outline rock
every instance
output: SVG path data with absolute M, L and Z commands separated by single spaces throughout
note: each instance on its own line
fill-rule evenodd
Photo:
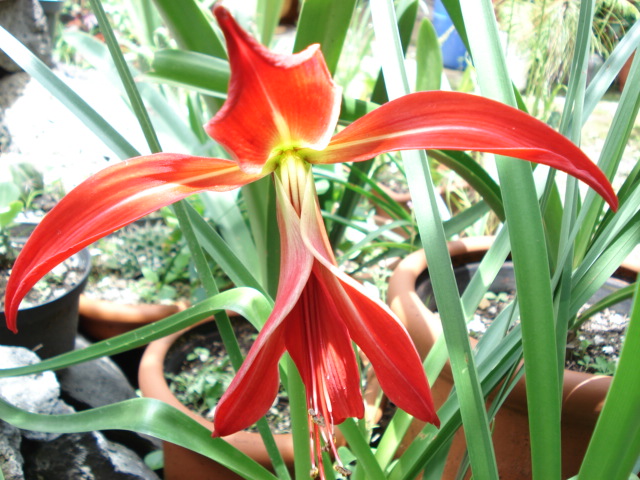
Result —
M 48 414 L 72 413 L 73 409 L 60 400 L 60 386 L 54 372 L 48 371 L 42 373 L 16 377 L 0 378 L 0 396 L 13 405 L 32 413 Z M 34 352 L 22 347 L 16 347 L 0 346 L 0 368 L 10 368 L 38 363 L 40 359 Z M 25 438 L 44 441 L 55 439 L 60 435 L 55 433 L 36 432 L 25 430 L 23 434 Z
M 86 480 L 158 480 L 157 475 L 145 465 L 143 461 L 132 451 L 120 445 L 108 442 L 102 434 L 97 432 L 65 434 L 53 441 L 31 445 L 32 451 L 25 461 L 25 480 L 54 480 L 63 479 Z
M 3 115 L 20 96 L 24 90 L 28 82 L 30 77 L 24 72 L 9 74 L 2 76 L 0 68 L 0 152 L 6 152 L 11 142 L 11 136 Z M 0 1 L 8 1 L 6 0 L 0 0 Z
M 60 384 L 66 401 L 70 402 L 78 409 L 94 408 L 137 397 L 135 391 L 118 366 L 108 356 L 91 361 L 78 364 L 67 368 L 59 373 Z M 84 348 L 90 344 L 86 339 L 78 336 L 76 340 L 76 349 Z
M 24 460 L 20 451 L 21 441 L 21 437 L 20 430 L 5 422 L 0 419 L 0 466 L 5 480 L 24 480 L 23 469 Z
M 74 406 L 76 410 L 83 410 L 108 405 L 137 397 L 136 392 L 117 364 L 108 357 L 104 357 L 92 361 L 74 365 L 58 372 L 63 399 Z M 106 433 L 107 437 L 111 440 L 121 443 L 143 455 L 161 448 L 161 442 L 153 438 L 130 431 L 120 430 L 114 430 Z M 84 348 L 91 344 L 83 337 L 78 335 L 76 339 L 76 349 Z
M 57 405 L 60 393 L 60 388 L 54 373 L 49 371 L 26 376 L 0 378 L 0 396 L 15 406 L 33 413 L 50 414 Z M 22 347 L 16 347 L 0 346 L 0 369 L 8 368 L 34 364 L 40 361 L 39 357 L 31 351 Z
M 6 0 L 0 2 L 0 25 L 6 29 L 26 46 L 39 58 L 47 64 L 51 63 L 52 48 L 45 16 L 38 0 Z M 14 72 L 22 70 L 4 52 L 0 51 L 0 69 L 9 72 Z

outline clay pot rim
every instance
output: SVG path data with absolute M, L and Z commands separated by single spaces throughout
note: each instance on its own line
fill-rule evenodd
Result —
M 138 377 L 139 389 L 144 397 L 158 399 L 178 409 L 208 429 L 212 432 L 212 422 L 197 414 L 181 403 L 171 391 L 164 377 L 164 361 L 169 350 L 178 338 L 194 327 L 204 323 L 214 321 L 209 318 L 196 323 L 192 326 L 150 342 L 145 349 L 139 364 Z M 232 445 L 242 450 L 264 466 L 270 466 L 270 460 L 259 433 L 241 431 L 222 438 Z M 370 369 L 365 390 L 363 392 L 363 399 L 365 403 L 365 418 L 371 418 L 373 423 L 377 423 L 383 415 L 384 403 L 376 404 L 381 388 L 372 368 Z M 273 434 L 273 436 L 286 464 L 293 464 L 294 459 L 293 444 L 293 437 L 291 433 Z M 336 445 L 345 445 L 346 441 L 340 430 L 335 429 Z M 156 381 L 159 377 L 163 381 Z
M 192 411 L 180 402 L 171 391 L 164 377 L 164 361 L 169 350 L 175 341 L 182 335 L 193 327 L 190 327 L 150 342 L 143 353 L 139 367 L 139 387 L 144 397 L 161 400 L 186 414 L 211 431 L 213 426 L 212 422 Z M 227 442 L 243 451 L 263 465 L 270 465 L 270 460 L 259 433 L 241 431 L 222 438 Z M 275 441 L 286 463 L 291 464 L 293 460 L 293 439 L 290 433 L 274 434 Z M 195 326 L 211 320 L 200 321 Z
M 389 281 L 388 302 L 393 311 L 406 322 L 424 321 L 431 337 L 435 340 L 442 332 L 441 324 L 426 307 L 415 291 L 415 284 L 419 277 L 428 268 L 424 250 L 420 249 L 406 256 L 395 269 Z M 595 416 L 599 413 L 612 380 L 610 376 L 578 372 L 565 369 L 563 388 L 563 411 L 570 417 L 572 412 L 591 410 Z M 455 265 L 478 261 L 492 244 L 495 237 L 487 236 L 468 237 L 448 243 L 449 251 Z M 525 382 L 524 375 L 516 384 L 506 403 L 513 407 L 524 402 L 526 398 Z M 636 251 L 621 264 L 622 272 L 638 272 L 640 268 L 640 255 Z M 602 401 L 584 403 L 577 391 L 584 391 L 601 396 Z M 451 378 L 450 366 L 448 361 L 441 375 Z M 472 349 L 476 346 L 477 340 L 470 338 Z

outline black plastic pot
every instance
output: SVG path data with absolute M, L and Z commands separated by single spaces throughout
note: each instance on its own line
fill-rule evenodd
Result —
M 84 289 L 91 269 L 90 253 L 86 249 L 77 253 L 83 270 L 81 281 L 65 294 L 57 298 L 40 305 L 19 310 L 17 320 L 19 332 L 15 334 L 7 329 L 4 312 L 0 312 L 0 344 L 25 347 L 34 351 L 43 359 L 58 355 L 73 350 L 77 333 L 78 321 L 79 296 Z

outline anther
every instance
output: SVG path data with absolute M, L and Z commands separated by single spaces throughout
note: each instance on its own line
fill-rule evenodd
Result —
M 317 425 L 321 427 L 325 427 L 326 425 L 325 421 L 323 416 L 317 413 L 314 409 L 310 408 L 308 412 L 311 417 L 312 421 Z
M 351 471 L 344 467 L 340 465 L 336 465 L 333 467 L 335 471 L 342 475 L 346 477 L 349 477 L 352 473 Z
M 310 478 L 317 478 L 319 474 L 319 470 L 318 468 L 314 466 L 311 470 L 310 473 Z

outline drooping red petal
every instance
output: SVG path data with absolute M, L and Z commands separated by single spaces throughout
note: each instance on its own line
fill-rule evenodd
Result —
M 301 226 L 303 239 L 316 258 L 324 267 L 315 270 L 322 278 L 318 279 L 326 289 L 349 332 L 350 336 L 371 362 L 381 386 L 391 401 L 415 417 L 438 426 L 439 420 L 436 414 L 430 390 L 418 352 L 403 325 L 385 305 L 369 297 L 360 285 L 342 272 L 336 267 L 330 250 L 325 240 L 323 225 L 310 214 L 313 210 L 309 205 L 302 208 Z
M 217 405 L 214 416 L 214 436 L 225 436 L 243 429 L 253 424 L 267 412 L 277 394 L 279 381 L 278 362 L 284 352 L 285 346 L 283 329 L 285 319 L 298 302 L 311 272 L 313 260 L 300 236 L 300 229 L 298 217 L 289 200 L 279 179 L 275 178 L 277 195 L 278 220 L 281 240 L 281 264 L 278 290 L 273 311 L 259 334 L 246 359 Z
M 270 321 L 264 326 L 230 385 L 221 398 L 215 410 L 213 436 L 218 437 L 229 435 L 244 429 L 253 424 L 263 416 L 271 406 L 278 392 L 279 384 L 278 363 L 285 350 L 282 323 Z
M 231 74 L 227 100 L 220 111 L 205 127 L 208 134 L 221 144 L 238 160 L 245 171 L 260 172 L 276 147 L 306 147 L 321 149 L 327 145 L 337 123 L 341 99 L 340 88 L 333 83 L 318 45 L 311 46 L 302 52 L 292 55 L 276 54 L 266 49 L 239 27 L 228 11 L 220 6 L 216 6 L 214 12 L 226 38 Z
M 411 94 L 394 100 L 367 114 L 334 136 L 327 148 L 322 151 L 305 150 L 300 152 L 310 163 L 333 163 L 365 160 L 386 152 L 415 149 L 468 150 L 487 152 L 509 156 L 547 165 L 570 174 L 588 184 L 609 203 L 612 209 L 617 210 L 617 198 L 606 176 L 581 150 L 566 138 L 545 124 L 523 112 L 500 103 L 479 96 L 453 92 L 431 91 Z
M 332 293 L 338 308 L 349 313 L 344 316 L 351 337 L 369 359 L 383 390 L 392 402 L 402 409 L 419 419 L 439 426 L 439 420 L 436 413 L 431 393 L 418 352 L 403 325 L 383 304 L 370 298 L 358 284 L 341 275 L 340 279 L 341 289 L 335 289 Z
M 233 189 L 260 178 L 260 176 L 243 173 L 234 161 L 173 154 L 156 154 L 149 156 L 134 158 L 108 168 L 91 177 L 66 195 L 53 210 L 48 213 L 31 235 L 15 263 L 6 289 L 5 302 L 5 311 L 8 327 L 16 332 L 16 315 L 21 300 L 39 279 L 55 266 L 94 241 L 124 226 L 145 215 L 197 192 L 208 190 L 223 191 Z
M 285 340 L 286 346 L 300 373 L 306 388 L 309 408 L 324 416 L 328 427 L 338 424 L 350 417 L 362 418 L 364 414 L 364 406 L 360 386 L 360 375 L 349 333 L 341 318 L 343 314 L 337 308 L 330 295 L 326 286 L 321 283 L 325 280 L 316 270 L 325 269 L 321 264 L 316 263 L 305 289 L 298 303 L 286 319 L 285 328 Z

